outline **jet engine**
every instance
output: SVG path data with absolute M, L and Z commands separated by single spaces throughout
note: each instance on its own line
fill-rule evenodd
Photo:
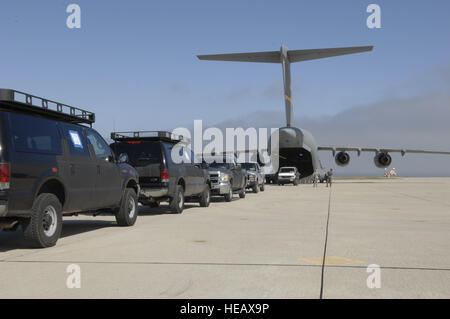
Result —
M 385 168 L 390 166 L 392 162 L 392 158 L 391 157 L 388 153 L 384 152 L 379 152 L 374 158 L 374 162 L 377 168 Z
M 350 156 L 348 153 L 344 152 L 338 152 L 335 157 L 335 161 L 338 166 L 344 167 L 348 165 L 350 161 Z

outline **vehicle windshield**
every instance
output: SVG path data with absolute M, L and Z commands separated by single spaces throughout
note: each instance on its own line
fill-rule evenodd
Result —
M 111 147 L 118 158 L 122 153 L 126 153 L 128 156 L 130 165 L 139 167 L 140 166 L 145 166 L 149 164 L 154 164 L 162 162 L 162 156 L 161 147 L 159 142 L 151 141 L 127 141 L 129 142 L 112 143 Z
M 221 168 L 230 169 L 231 165 L 228 163 L 221 163 L 213 162 L 208 165 L 212 168 Z
M 281 168 L 280 171 L 280 173 L 294 173 L 295 171 L 295 169 L 293 168 Z
M 255 163 L 243 163 L 241 164 L 243 169 L 250 171 L 257 171 L 257 167 Z

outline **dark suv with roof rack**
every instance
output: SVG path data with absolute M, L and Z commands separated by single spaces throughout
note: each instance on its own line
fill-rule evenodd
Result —
M 135 223 L 137 214 L 137 195 L 139 191 L 137 171 L 127 164 L 117 162 L 113 153 L 103 138 L 91 127 L 95 120 L 95 114 L 84 110 L 21 92 L 7 89 L 0 89 L 0 229 L 11 230 L 21 225 L 26 238 L 33 247 L 49 247 L 55 245 L 61 233 L 63 216 L 85 213 L 113 213 L 119 225 L 130 226 Z
M 138 170 L 141 189 L 139 200 L 142 204 L 152 207 L 158 207 L 160 202 L 168 201 L 171 212 L 176 213 L 182 213 L 186 198 L 198 201 L 201 207 L 208 207 L 210 203 L 210 184 L 209 175 L 206 169 L 208 165 L 196 160 L 195 156 L 188 146 L 188 140 L 180 136 L 175 135 L 169 132 L 159 131 L 149 131 L 145 132 L 111 132 L 111 137 L 115 142 L 110 145 L 116 156 L 127 162 Z

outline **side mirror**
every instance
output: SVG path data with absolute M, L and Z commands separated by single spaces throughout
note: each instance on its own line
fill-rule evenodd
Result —
M 121 153 L 119 156 L 119 163 L 128 163 L 129 159 L 128 154 L 126 153 Z

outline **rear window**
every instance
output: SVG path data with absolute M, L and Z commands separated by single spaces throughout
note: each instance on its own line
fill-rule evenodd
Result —
M 133 166 L 145 166 L 149 164 L 161 163 L 162 161 L 161 146 L 159 142 L 151 141 L 131 141 L 125 142 L 115 143 L 111 144 L 111 148 L 115 153 L 118 158 L 122 153 L 126 153 L 129 159 L 129 163 Z
M 245 169 L 249 171 L 256 171 L 257 169 L 257 165 L 254 163 L 242 163 L 241 166 Z
M 279 171 L 282 173 L 291 173 L 295 172 L 295 169 L 291 168 L 283 168 Z
M 61 143 L 56 122 L 46 119 L 28 116 L 20 114 L 10 113 L 12 135 L 14 146 L 16 151 L 36 153 L 61 154 Z

